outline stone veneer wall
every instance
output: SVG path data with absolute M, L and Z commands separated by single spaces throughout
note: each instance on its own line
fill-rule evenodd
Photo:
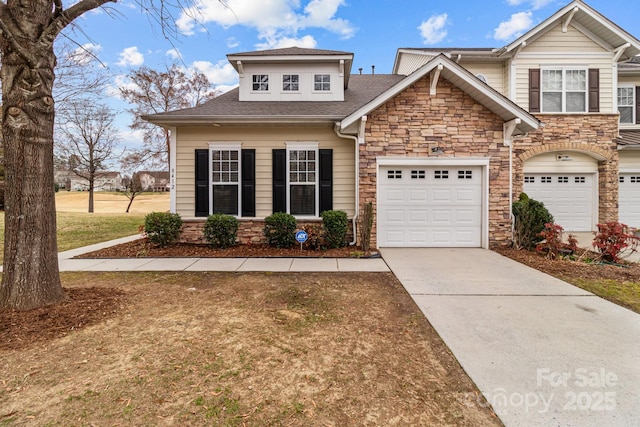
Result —
M 523 166 L 525 161 L 539 154 L 557 151 L 577 151 L 588 154 L 598 159 L 599 180 L 598 184 L 599 204 L 599 222 L 618 221 L 618 174 L 619 160 L 616 142 L 618 131 L 618 114 L 594 114 L 564 115 L 541 114 L 537 118 L 542 121 L 544 126 L 525 137 L 517 137 L 513 143 L 514 159 L 513 165 L 514 171 L 514 198 L 518 197 L 523 188 L 524 177 Z
M 264 220 L 249 220 L 240 218 L 238 230 L 238 243 L 243 244 L 255 244 L 266 243 L 263 233 L 264 224 Z M 203 230 L 206 218 L 198 219 L 184 220 L 179 242 L 186 243 L 207 244 L 203 237 Z M 321 218 L 316 220 L 297 220 L 298 227 L 309 226 L 315 226 L 322 227 L 322 222 Z M 347 235 L 348 241 L 351 241 L 353 236 L 351 219 Z
M 430 148 L 436 146 L 443 148 L 445 152 L 437 157 L 489 157 L 489 241 L 490 247 L 511 242 L 511 222 L 509 214 L 509 148 L 503 145 L 503 120 L 446 80 L 440 77 L 435 97 L 429 94 L 429 77 L 424 77 L 370 114 L 366 123 L 365 144 L 360 146 L 360 209 L 368 202 L 372 202 L 376 214 L 376 158 L 386 156 L 431 157 Z M 376 246 L 376 217 L 372 233 L 372 247 Z

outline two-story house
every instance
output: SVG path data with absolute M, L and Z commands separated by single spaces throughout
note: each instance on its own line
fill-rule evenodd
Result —
M 574 1 L 509 45 L 494 49 L 399 49 L 392 75 L 352 74 L 353 53 L 311 49 L 289 48 L 227 55 L 239 75 L 239 87 L 198 107 L 146 117 L 150 121 L 171 129 L 171 210 L 181 214 L 194 230 L 203 225 L 203 217 L 219 211 L 239 217 L 241 240 L 261 238 L 262 220 L 273 212 L 290 212 L 301 222 L 315 222 L 324 209 L 346 210 L 355 228 L 364 205 L 371 201 L 375 212 L 372 246 L 456 246 L 487 247 L 510 242 L 512 235 L 511 202 L 523 191 L 545 203 L 565 230 L 592 231 L 597 222 L 621 219 L 639 227 L 640 173 L 640 149 L 639 102 L 640 65 L 632 61 L 640 52 L 640 42 L 580 0 Z

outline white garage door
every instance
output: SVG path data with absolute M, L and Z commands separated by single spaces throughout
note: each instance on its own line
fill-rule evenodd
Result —
M 634 173 L 620 173 L 619 182 L 619 221 L 631 227 L 640 228 L 640 172 Z
M 594 193 L 595 178 L 594 174 L 555 174 L 545 173 L 537 174 L 525 173 L 524 191 L 529 197 L 542 202 L 554 217 L 554 221 L 568 231 L 592 231 L 594 227 Z
M 383 247 L 481 247 L 482 201 L 482 168 L 478 166 L 465 167 L 445 166 L 411 166 L 391 167 L 385 166 L 380 168 L 378 203 L 378 246 Z

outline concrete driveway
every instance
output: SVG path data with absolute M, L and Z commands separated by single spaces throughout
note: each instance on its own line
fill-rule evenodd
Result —
M 386 248 L 381 251 L 384 259 L 494 409 L 506 426 L 623 426 L 640 425 L 640 315 L 611 303 L 578 288 L 488 250 L 439 248 L 419 249 Z M 469 404 L 477 404 L 476 396 L 468 396 Z

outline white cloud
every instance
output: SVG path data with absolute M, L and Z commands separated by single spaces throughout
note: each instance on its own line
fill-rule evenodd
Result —
M 132 46 L 134 47 L 129 47 L 124 49 L 119 55 L 120 59 L 117 64 L 121 66 L 135 66 L 133 67 L 141 66 L 144 62 L 144 58 L 143 54 L 139 52 L 137 46 Z
M 256 44 L 256 49 L 261 50 L 292 47 L 309 48 L 316 48 L 317 42 L 314 37 L 308 35 L 298 38 L 287 37 L 277 34 L 264 34 L 260 37 L 265 40 L 265 42 Z
M 214 84 L 216 87 L 223 85 L 233 85 L 237 84 L 238 78 L 237 72 L 229 62 L 225 60 L 222 60 L 214 64 L 208 61 L 197 61 L 193 62 L 192 67 L 206 75 L 210 82 Z
M 102 45 L 90 43 L 86 43 L 79 47 L 78 47 L 72 52 L 68 56 L 70 61 L 79 65 L 87 65 L 96 59 L 98 53 L 102 50 Z
M 511 6 L 518 6 L 524 4 L 530 3 L 531 7 L 533 10 L 537 10 L 542 8 L 553 2 L 555 0 L 507 0 L 507 3 Z
M 448 15 L 445 13 L 431 16 L 427 21 L 423 21 L 419 28 L 424 44 L 435 44 L 443 40 L 447 36 L 447 31 L 445 28 L 448 22 Z
M 181 59 L 182 57 L 181 53 L 177 48 L 173 48 L 166 51 L 166 55 L 170 57 L 171 59 L 176 60 Z
M 499 25 L 494 31 L 494 38 L 497 40 L 505 40 L 518 37 L 533 26 L 532 12 L 522 12 L 513 14 L 509 20 L 501 23 Z
M 229 49 L 234 49 L 240 45 L 240 43 L 236 38 L 232 37 L 231 37 L 227 39 L 227 43 L 226 44 Z
M 347 20 L 335 17 L 339 7 L 345 5 L 345 0 L 311 0 L 303 7 L 300 0 L 263 0 L 258 8 L 254 0 L 239 0 L 224 3 L 230 5 L 226 8 L 223 2 L 206 0 L 194 0 L 195 5 L 182 11 L 181 15 L 176 22 L 178 29 L 185 34 L 190 35 L 194 34 L 198 26 L 213 23 L 226 28 L 236 25 L 240 25 L 256 29 L 260 38 L 268 40 L 269 44 L 279 44 L 278 40 L 273 40 L 274 34 L 279 39 L 296 39 L 299 31 L 310 28 L 320 28 L 337 34 L 342 38 L 346 39 L 352 37 L 357 29 Z

